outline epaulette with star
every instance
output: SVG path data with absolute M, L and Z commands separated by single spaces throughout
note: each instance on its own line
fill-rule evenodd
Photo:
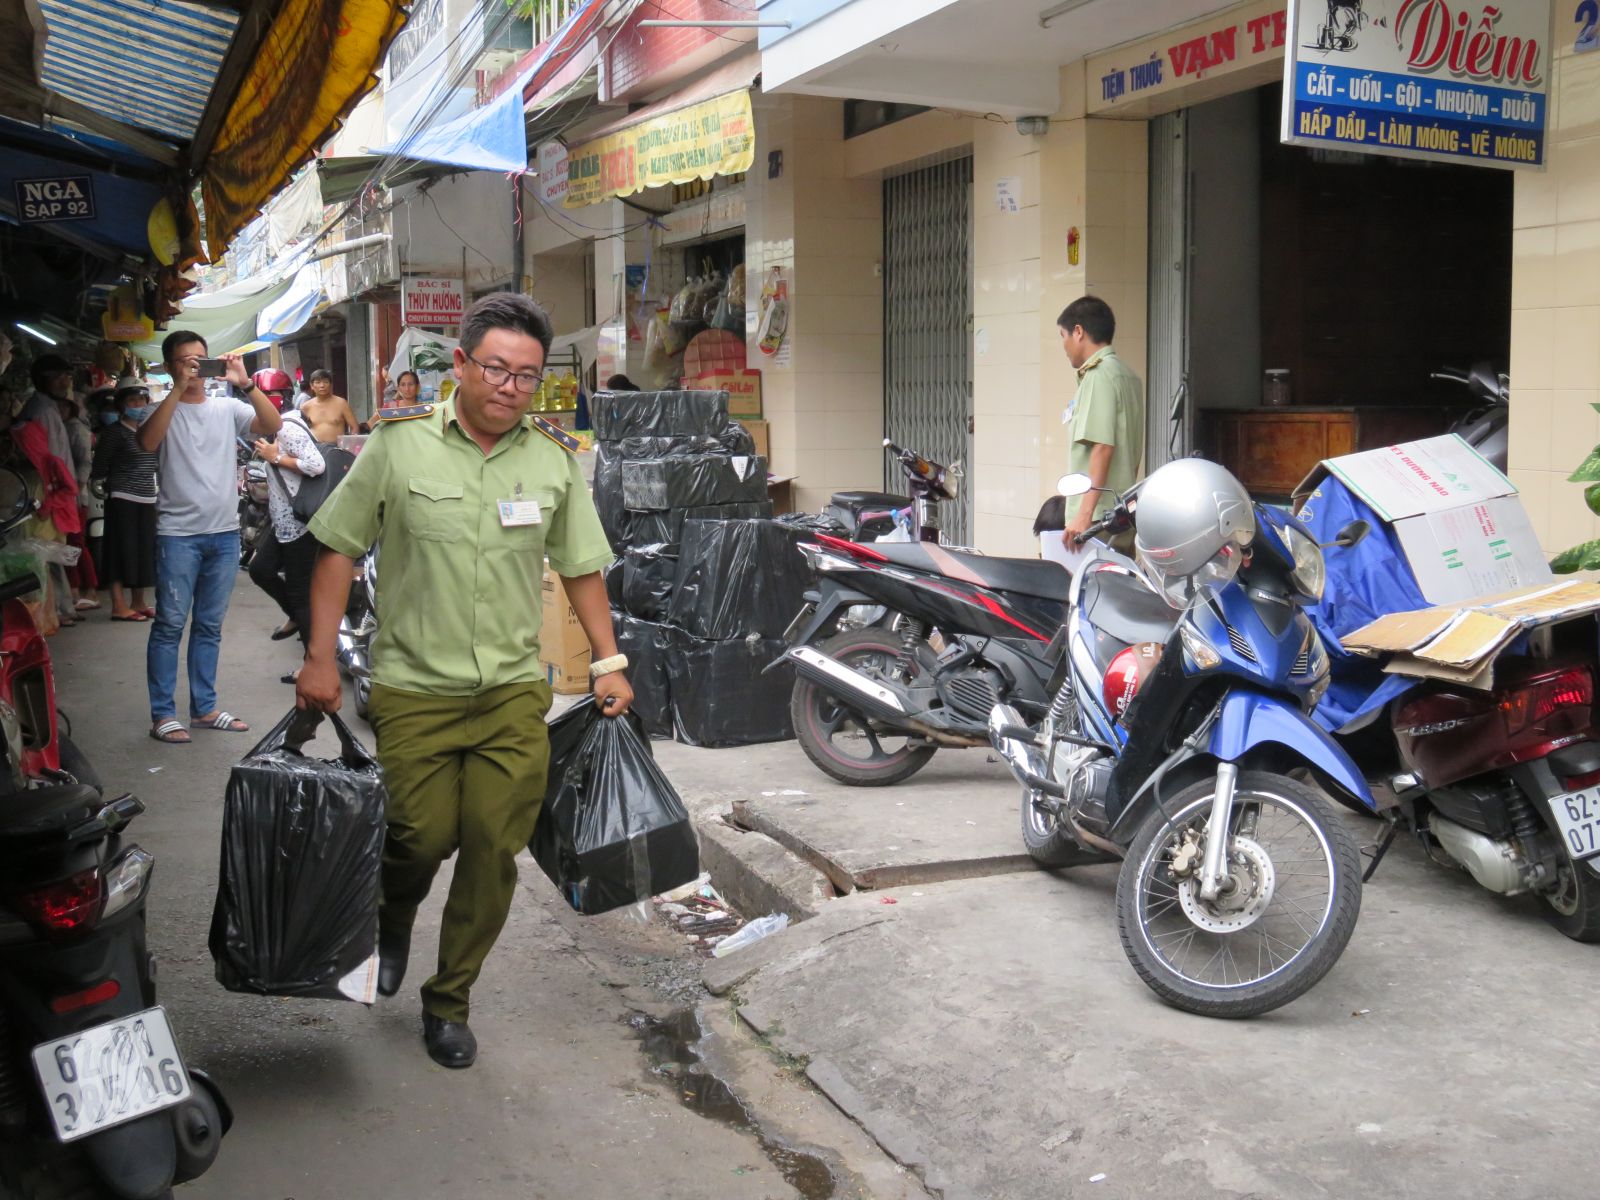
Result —
M 418 405 L 381 409 L 378 414 L 379 425 L 430 416 L 435 410 L 435 405 L 426 403 Z
M 534 414 L 531 419 L 535 429 L 550 440 L 570 453 L 579 452 L 582 444 L 579 439 L 557 424 Z

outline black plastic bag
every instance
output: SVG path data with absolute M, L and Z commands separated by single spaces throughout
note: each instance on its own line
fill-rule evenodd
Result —
M 781 638 L 804 603 L 804 593 L 815 581 L 798 548 L 799 532 L 773 520 L 703 521 L 685 520 L 682 531 L 677 575 L 670 593 L 669 621 L 696 637 L 725 640 L 755 634 L 763 638 Z
M 732 455 L 748 456 L 757 453 L 754 439 L 747 429 L 737 420 L 729 419 L 717 438 L 724 453 Z
M 613 442 L 632 437 L 672 437 L 693 436 L 717 438 L 728 420 L 727 392 L 703 390 L 669 390 L 650 392 L 598 392 L 592 401 L 591 412 L 596 439 Z
M 609 606 L 615 610 L 623 608 L 624 558 L 618 557 L 604 569 L 603 576 L 607 592 Z
M 770 500 L 754 503 L 701 506 L 691 508 L 642 512 L 624 511 L 617 522 L 617 531 L 614 536 L 608 531 L 614 549 L 619 553 L 629 547 L 663 544 L 675 546 L 679 543 L 684 522 L 691 519 L 714 520 L 729 520 L 767 518 L 773 516 Z
M 624 460 L 621 468 L 623 503 L 631 511 L 654 511 L 736 503 L 754 503 L 767 499 L 767 460 L 759 456 L 730 456 L 719 453 L 641 460 Z
M 661 544 L 630 547 L 624 551 L 623 598 L 622 608 L 629 614 L 650 621 L 666 621 L 673 598 L 674 583 L 679 571 L 679 559 L 677 547 Z
M 635 693 L 631 711 L 639 716 L 647 732 L 653 737 L 671 737 L 673 728 L 667 668 L 669 648 L 677 632 L 661 624 L 639 619 L 623 612 L 612 612 L 613 625 L 619 651 L 629 658 L 628 680 Z
M 682 802 L 654 760 L 640 722 L 633 714 L 608 719 L 593 703 L 580 703 L 549 724 L 551 754 L 546 796 L 529 850 L 575 911 L 593 915 L 624 907 L 687 883 L 700 875 L 696 835 Z
M 300 749 L 313 734 L 320 716 L 292 710 L 231 771 L 224 807 L 220 874 L 209 940 L 217 980 L 230 991 L 267 995 L 370 1000 L 376 969 L 375 953 L 386 796 L 380 765 L 336 715 L 330 717 L 341 746 L 339 759 L 308 758 Z
M 696 746 L 725 747 L 781 740 L 794 736 L 789 706 L 795 677 L 787 664 L 763 675 L 766 666 L 783 656 L 789 646 L 780 639 L 748 638 L 724 641 L 702 640 L 679 631 L 669 644 L 667 668 L 677 741 Z

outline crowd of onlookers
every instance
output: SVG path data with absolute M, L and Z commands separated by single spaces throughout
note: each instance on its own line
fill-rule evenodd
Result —
M 295 500 L 305 481 L 321 475 L 339 436 L 366 431 L 326 370 L 309 371 L 300 390 L 285 371 L 268 368 L 249 375 L 238 355 L 222 356 L 222 376 L 202 376 L 202 363 L 216 365 L 200 335 L 175 332 L 163 344 L 165 380 L 141 378 L 132 355 L 113 346 L 92 365 L 75 365 L 57 353 L 38 353 L 28 365 L 25 387 L 0 440 L 0 454 L 23 472 L 39 505 L 33 518 L 18 531 L 40 554 L 45 586 L 33 604 L 36 620 L 46 633 L 104 614 L 112 622 L 150 625 L 147 664 L 153 738 L 173 745 L 188 742 L 191 728 L 244 732 L 247 726 L 218 705 L 215 674 L 221 628 L 240 563 L 238 536 L 238 471 L 247 450 L 261 457 L 268 465 L 270 528 L 251 565 L 251 578 L 283 608 L 286 621 L 275 637 L 309 631 L 309 583 L 316 550 Z M 408 370 L 385 389 L 382 407 L 417 403 L 419 379 Z M 190 720 L 178 721 L 175 695 L 179 653 L 186 631 Z M 0 373 L 4 373 L 12 347 L 0 344 Z

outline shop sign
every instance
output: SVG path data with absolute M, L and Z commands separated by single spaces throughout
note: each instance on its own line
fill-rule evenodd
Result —
M 1162 35 L 1145 39 L 1087 59 L 1088 112 L 1095 113 L 1113 111 L 1176 89 L 1278 59 L 1285 45 L 1287 16 L 1284 0 L 1262 0 L 1237 6 Z M 1360 0 L 1352 0 L 1352 6 L 1361 9 Z
M 537 166 L 539 195 L 545 204 L 551 206 L 562 206 L 566 195 L 568 183 L 568 148 L 558 140 L 540 144 L 537 153 Z
M 738 368 L 704 373 L 682 380 L 686 388 L 723 391 L 728 392 L 728 409 L 730 417 L 757 419 L 762 416 L 761 371 L 753 368 Z
M 463 284 L 461 280 L 435 277 L 407 277 L 402 280 L 402 321 L 403 325 L 432 326 L 453 326 L 461 323 L 465 309 Z
M 1543 166 L 1545 153 L 1546 108 L 1551 67 L 1551 5 L 1545 0 L 1368 0 L 1365 4 L 1291 0 L 1281 133 L 1284 142 L 1355 149 L 1364 152 L 1501 167 Z
M 679 109 L 572 148 L 569 152 L 567 189 L 564 202 L 567 208 L 581 207 L 607 198 L 631 195 L 647 188 L 747 172 L 753 163 L 754 128 L 749 89 L 742 90 Z
M 14 180 L 17 213 L 20 223 L 43 223 L 95 219 L 95 209 L 92 181 L 88 174 Z

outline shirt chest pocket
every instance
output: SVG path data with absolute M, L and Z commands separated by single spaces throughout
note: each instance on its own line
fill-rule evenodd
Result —
M 537 503 L 539 511 L 539 523 L 501 525 L 502 544 L 519 551 L 530 550 L 542 550 L 550 523 L 555 515 L 557 500 L 555 492 L 544 489 L 527 489 L 521 498 Z
M 464 485 L 457 483 L 412 475 L 409 479 L 406 512 L 408 529 L 413 536 L 423 540 L 457 542 L 466 539 L 472 532 L 469 508 L 466 502 Z

